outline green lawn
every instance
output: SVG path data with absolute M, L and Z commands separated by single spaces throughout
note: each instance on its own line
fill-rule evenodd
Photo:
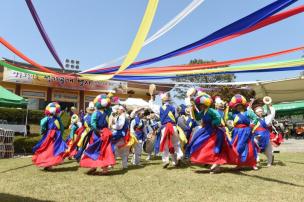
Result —
M 275 166 L 266 169 L 265 163 L 261 163 L 261 169 L 257 171 L 248 170 L 238 171 L 230 167 L 223 168 L 223 172 L 219 174 L 209 174 L 206 168 L 194 166 L 184 167 L 177 169 L 170 167 L 167 169 L 162 169 L 160 160 L 154 160 L 150 162 L 144 162 L 142 167 L 130 166 L 129 171 L 122 171 L 120 163 L 116 166 L 109 176 L 104 176 L 100 175 L 90 176 L 85 173 L 87 169 L 79 168 L 76 162 L 66 160 L 64 164 L 53 169 L 53 171 L 44 171 L 32 165 L 30 158 L 8 159 L 4 159 L 0 160 L 0 201 L 80 201 L 189 201 L 298 201 L 304 201 L 304 153 L 285 153 L 281 154 L 276 154 Z

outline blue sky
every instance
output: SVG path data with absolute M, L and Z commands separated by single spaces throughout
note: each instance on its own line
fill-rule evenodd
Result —
M 88 0 L 84 1 L 78 0 L 33 0 L 36 9 L 61 59 L 70 58 L 80 59 L 82 69 L 92 67 L 127 53 L 135 36 L 145 10 L 147 0 Z M 195 41 L 230 23 L 251 13 L 275 0 L 206 0 L 202 5 L 168 33 L 158 40 L 143 48 L 137 60 L 154 57 L 178 48 Z M 158 66 L 188 63 L 193 58 L 209 59 L 220 61 L 258 55 L 282 50 L 300 46 L 304 44 L 304 31 L 303 27 L 304 13 L 250 34 L 241 37 L 197 52 L 156 63 L 152 66 Z M 1 6 L 0 17 L 1 21 L 0 36 L 2 36 L 29 57 L 44 65 L 58 67 L 48 50 L 42 38 L 39 33 L 24 0 L 1 0 Z M 192 1 L 190 0 L 161 0 L 150 32 L 150 36 L 171 19 Z M 237 80 L 242 81 L 279 79 L 295 76 L 300 73 L 296 71 L 289 72 L 242 74 L 237 74 Z M 296 53 L 265 60 L 261 60 L 256 62 L 266 62 L 300 58 L 303 52 Z M 0 45 L 0 56 L 14 59 L 14 55 Z M 303 4 L 303 0 L 300 0 L 289 8 L 295 7 Z

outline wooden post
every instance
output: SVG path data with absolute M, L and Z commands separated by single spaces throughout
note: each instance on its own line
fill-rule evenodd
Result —
M 50 87 L 48 87 L 47 92 L 47 101 L 49 104 L 52 100 L 52 88 Z
M 79 107 L 78 105 L 79 111 L 82 110 L 84 111 L 85 108 L 84 104 L 85 106 L 84 99 L 84 92 L 82 89 L 79 94 L 80 97 L 79 102 Z

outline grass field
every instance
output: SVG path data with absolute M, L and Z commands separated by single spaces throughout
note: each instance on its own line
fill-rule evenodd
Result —
M 229 166 L 225 166 L 222 173 L 218 174 L 210 174 L 206 168 L 195 166 L 184 166 L 178 169 L 171 167 L 167 169 L 162 169 L 160 159 L 148 162 L 144 161 L 142 166 L 130 166 L 128 171 L 122 171 L 120 163 L 115 167 L 108 176 L 96 175 L 93 176 L 85 174 L 87 169 L 79 168 L 76 162 L 66 160 L 64 164 L 54 168 L 52 171 L 44 171 L 32 165 L 30 158 L 7 159 L 0 160 L 0 202 L 11 201 L 9 202 L 18 201 L 197 201 L 201 200 L 206 201 L 304 201 L 304 153 L 281 153 L 283 154 L 276 154 L 275 166 L 266 169 L 265 163 L 261 163 L 260 170 L 256 171 L 250 170 L 246 170 L 238 171 Z

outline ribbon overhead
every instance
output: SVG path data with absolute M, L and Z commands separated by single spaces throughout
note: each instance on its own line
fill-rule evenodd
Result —
M 35 71 L 30 70 L 18 67 L 15 66 L 7 63 L 2 60 L 0 60 L 0 65 L 9 69 L 25 73 L 36 75 L 42 75 L 40 76 L 49 75 L 46 73 Z
M 150 37 L 144 42 L 143 47 L 153 42 L 168 32 L 172 29 L 185 18 L 190 14 L 205 1 L 203 0 L 193 0 L 190 4 L 177 15 L 171 20 L 161 28 L 154 34 Z M 112 65 L 122 60 L 126 57 L 126 55 L 122 55 L 124 56 L 121 56 L 108 62 L 102 64 L 90 69 L 85 71 L 82 72 L 84 72 L 101 68 L 111 65 Z
M 290 13 L 294 13 L 294 9 L 283 15 L 276 16 L 269 21 L 264 22 L 262 21 L 287 7 L 292 4 L 298 0 L 278 0 L 273 3 L 235 22 L 217 31 L 202 39 L 190 44 L 178 49 L 162 55 L 154 58 L 148 59 L 142 61 L 136 62 L 129 66 L 129 68 L 133 68 L 154 63 L 160 61 L 173 57 L 189 53 L 193 51 L 199 50 L 207 46 L 211 43 L 218 43 L 217 41 L 224 40 L 220 42 L 225 41 L 224 38 L 235 34 L 241 36 L 237 34 L 240 33 L 245 34 L 261 28 L 268 25 L 286 18 L 289 17 Z M 84 73 L 96 73 L 94 74 L 103 73 L 107 73 L 117 71 L 118 67 L 110 67 L 108 68 L 100 69 L 91 71 L 87 71 Z M 261 24 L 257 27 L 253 30 L 249 29 L 261 22 Z M 227 41 L 231 38 L 226 38 Z M 250 30 L 248 32 L 245 30 Z
M 136 36 L 130 49 L 124 61 L 115 74 L 116 74 L 126 69 L 135 60 L 141 49 L 144 43 L 146 37 L 150 29 L 158 6 L 159 0 L 149 0 L 146 11 Z
M 186 75 L 189 71 L 196 70 L 208 69 L 235 64 L 245 62 L 269 58 L 294 52 L 304 50 L 304 46 L 303 46 L 295 48 L 281 51 L 262 55 L 243 58 L 218 62 L 213 62 L 202 64 L 179 65 L 174 66 L 162 67 L 155 67 L 140 69 L 131 69 L 120 73 L 120 75 L 139 74 L 146 75 L 144 74 L 148 74 L 169 73 L 180 72 L 184 71 Z
M 97 75 L 83 75 L 83 77 L 92 80 L 107 80 L 111 79 L 115 75 L 123 71 L 135 60 L 141 49 L 152 24 L 157 8 L 159 1 L 160 0 L 149 0 L 145 13 L 138 31 L 130 49 L 125 59 L 122 64 L 117 70 L 115 74 L 101 75 L 95 76 Z
M 238 73 L 261 72 L 281 71 L 300 70 L 304 70 L 304 59 L 300 58 L 302 59 L 284 61 L 268 63 L 263 63 L 250 65 L 236 66 L 226 67 L 207 69 L 195 70 L 186 72 L 182 71 L 172 72 L 169 73 L 167 72 L 164 73 L 150 74 L 143 75 L 141 74 L 117 75 L 117 79 L 124 80 L 141 80 L 162 79 L 166 79 L 196 75 L 206 75 L 221 74 Z
M 58 74 L 58 73 L 48 69 L 44 67 L 36 62 L 32 60 L 26 56 L 21 52 L 18 50 L 12 45 L 2 37 L 0 37 L 0 43 L 1 43 L 7 48 L 21 58 L 29 63 L 43 71 L 54 74 Z
M 41 35 L 49 50 L 58 64 L 63 70 L 64 68 L 64 67 L 53 45 L 48 35 L 45 30 L 43 25 L 38 15 L 32 2 L 32 0 L 25 0 L 28 7 L 34 20 L 37 27 Z

